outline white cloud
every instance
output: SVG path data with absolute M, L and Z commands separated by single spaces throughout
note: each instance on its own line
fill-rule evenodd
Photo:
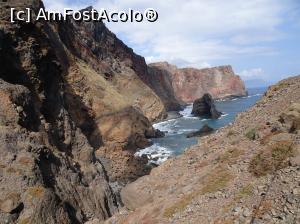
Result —
M 243 56 L 264 55 L 276 54 L 276 49 L 265 44 L 279 39 L 285 36 L 284 32 L 280 29 L 280 25 L 284 24 L 286 16 L 291 11 L 298 0 L 254 0 L 250 1 L 240 0 L 233 0 L 229 1 L 219 0 L 142 0 L 98 0 L 92 5 L 96 8 L 105 8 L 113 10 L 126 10 L 130 8 L 138 10 L 143 10 L 150 7 L 156 9 L 159 15 L 158 21 L 154 23 L 108 23 L 107 26 L 115 33 L 126 37 L 129 42 L 130 46 L 143 55 L 149 62 L 160 61 L 167 61 L 175 63 L 180 66 L 191 66 L 202 67 L 207 63 L 213 63 L 214 60 L 226 59 Z M 76 9 L 84 6 L 81 4 L 67 4 L 67 0 L 46 0 L 45 4 L 48 9 L 60 9 L 65 6 Z
M 267 76 L 267 75 L 263 69 L 261 68 L 252 68 L 254 69 L 244 70 L 238 73 L 241 77 L 242 79 L 246 80 L 259 79 L 266 80 Z

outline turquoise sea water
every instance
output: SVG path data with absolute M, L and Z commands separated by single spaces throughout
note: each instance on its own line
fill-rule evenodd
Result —
M 212 127 L 216 129 L 223 127 L 232 122 L 233 122 L 237 114 L 246 110 L 250 107 L 254 105 L 262 96 L 266 89 L 267 88 L 256 88 L 254 89 L 249 89 L 248 91 L 249 95 L 246 97 L 235 98 L 222 101 L 215 102 L 217 109 L 223 113 L 222 117 L 216 120 L 194 117 L 191 115 L 192 105 L 188 105 L 181 113 L 183 117 L 154 124 L 155 128 L 160 130 L 166 132 L 166 137 L 157 139 L 152 139 L 153 144 L 152 146 L 142 150 L 137 153 L 137 156 L 140 156 L 144 154 L 148 155 L 148 158 L 154 163 L 158 164 L 164 161 L 170 157 L 181 154 L 187 148 L 198 143 L 198 138 L 186 138 L 186 135 L 191 132 L 199 130 L 205 123 Z

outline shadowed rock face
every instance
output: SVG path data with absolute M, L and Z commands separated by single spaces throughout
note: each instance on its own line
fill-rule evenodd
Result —
M 212 68 L 203 69 L 187 68 L 180 69 L 173 65 L 171 65 L 165 62 L 161 62 L 159 63 L 154 63 L 149 65 L 150 68 L 158 70 L 163 74 L 168 74 L 172 84 L 176 99 L 187 103 L 191 103 L 197 99 L 201 97 L 206 93 L 211 94 L 214 99 L 218 99 L 233 96 L 242 96 L 247 95 L 243 81 L 241 80 L 239 76 L 235 75 L 231 66 L 223 66 Z
M 73 21 L 47 23 L 40 21 L 10 23 L 10 8 L 23 9 L 29 7 L 36 11 L 44 5 L 39 0 L 25 1 L 0 1 L 0 106 L 0 184 L 1 188 L 0 203 L 0 220 L 9 223 L 83 223 L 93 218 L 103 220 L 109 217 L 118 210 L 118 203 L 109 183 L 113 181 L 128 182 L 148 173 L 149 169 L 145 165 L 147 160 L 135 158 L 134 154 L 137 149 L 149 145 L 145 133 L 153 130 L 150 121 L 158 120 L 165 116 L 165 110 L 160 98 L 141 80 L 147 71 L 147 67 L 142 57 L 136 55 L 110 32 L 106 28 L 102 23 L 91 22 L 87 23 L 77 23 Z
M 178 99 L 176 96 L 174 89 L 172 85 L 172 78 L 171 69 L 166 69 L 158 64 L 154 66 L 150 64 L 148 67 L 148 78 L 146 82 L 155 92 L 161 99 L 164 103 L 165 107 L 168 111 L 178 111 L 182 109 L 184 104 L 184 102 Z
M 204 96 L 203 97 L 196 100 L 195 101 L 193 104 L 193 108 L 191 113 L 196 116 L 202 117 L 201 116 L 210 118 L 215 119 L 217 119 L 223 114 L 217 110 L 215 106 L 211 95 L 209 94 L 204 94 Z

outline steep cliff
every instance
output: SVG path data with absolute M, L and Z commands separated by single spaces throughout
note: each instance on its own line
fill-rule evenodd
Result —
M 184 105 L 184 102 L 178 99 L 174 90 L 172 83 L 172 73 L 175 72 L 173 68 L 175 67 L 173 67 L 168 65 L 168 69 L 164 66 L 168 64 L 162 64 L 156 63 L 158 64 L 150 64 L 148 67 L 148 72 L 147 79 L 144 79 L 145 83 L 147 83 L 150 88 L 154 90 L 154 91 L 161 99 L 165 106 L 166 110 L 171 111 L 176 111 L 181 110 L 183 105 Z
M 180 100 L 185 102 L 190 103 L 197 99 L 201 97 L 206 93 L 210 93 L 214 99 L 218 99 L 233 96 L 243 96 L 247 94 L 244 83 L 239 76 L 235 75 L 231 66 L 223 66 L 211 68 L 204 69 L 186 68 L 181 69 L 169 64 L 165 62 L 160 62 L 148 65 L 152 69 L 159 70 L 163 74 L 168 75 L 171 81 L 176 98 Z M 161 95 L 158 91 L 157 95 Z
M 103 220 L 109 217 L 118 210 L 118 201 L 109 183 L 115 181 L 128 182 L 149 172 L 145 159 L 134 158 L 134 154 L 137 148 L 150 144 L 145 136 L 145 132 L 153 129 L 150 122 L 165 117 L 165 109 L 160 99 L 141 79 L 148 70 L 143 58 L 135 54 L 119 40 L 100 22 L 77 22 L 71 21 L 50 23 L 33 19 L 31 23 L 18 22 L 10 23 L 10 7 L 20 10 L 29 7 L 35 12 L 44 5 L 38 0 L 29 0 L 23 1 L 9 0 L 0 2 L 0 97 L 0 159 L 0 184 L 1 188 L 0 203 L 0 220 L 9 223 L 83 223 L 93 218 Z
M 169 160 L 151 171 L 151 174 L 143 177 L 125 187 L 121 195 L 126 208 L 105 223 L 208 223 L 300 223 L 299 209 L 300 195 L 300 141 L 300 75 L 280 82 L 269 88 L 264 97 L 251 108 L 238 115 L 234 123 L 209 136 L 201 138 L 198 144 L 186 150 L 184 154 Z

